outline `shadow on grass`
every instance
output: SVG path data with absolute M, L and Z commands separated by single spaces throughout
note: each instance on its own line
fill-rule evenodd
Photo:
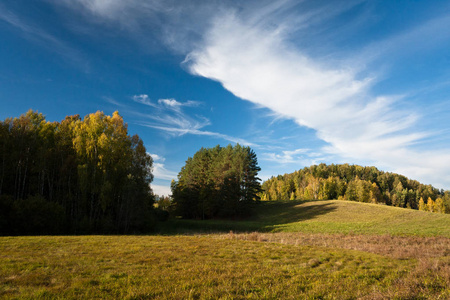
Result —
M 315 201 L 312 205 L 307 201 L 270 201 L 265 202 L 261 202 L 255 205 L 253 216 L 245 219 L 237 220 L 197 220 L 171 219 L 158 225 L 156 232 L 160 234 L 187 234 L 227 232 L 251 232 L 255 231 L 262 232 L 269 232 L 276 228 L 276 226 L 313 219 L 317 217 L 334 211 L 337 208 L 331 203 L 322 203 Z

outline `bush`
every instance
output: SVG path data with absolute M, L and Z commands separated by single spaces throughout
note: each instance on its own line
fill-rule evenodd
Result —
M 13 207 L 13 224 L 14 228 L 10 228 L 10 233 L 23 234 L 56 234 L 64 232 L 66 228 L 65 215 L 62 206 L 57 203 L 48 201 L 41 196 L 32 196 L 25 200 L 20 199 L 14 202 Z
M 155 211 L 156 219 L 159 221 L 163 222 L 168 220 L 170 215 L 168 211 L 160 208 L 156 208 Z
M 12 226 L 11 222 L 13 217 L 12 215 L 13 213 L 13 200 L 12 196 L 7 195 L 4 195 L 0 196 L 0 235 L 12 234 L 10 233 Z

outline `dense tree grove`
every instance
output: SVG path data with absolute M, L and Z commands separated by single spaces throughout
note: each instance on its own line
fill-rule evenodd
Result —
M 82 120 L 78 115 L 67 117 L 60 122 L 48 122 L 42 114 L 31 110 L 19 117 L 0 122 L 0 234 L 80 233 L 103 232 L 126 232 L 148 229 L 152 221 L 153 196 L 149 185 L 153 178 L 151 173 L 152 159 L 147 153 L 142 141 L 137 135 L 129 137 L 127 127 L 120 115 L 116 112 L 110 117 L 101 112 L 88 115 Z
M 262 200 L 287 200 L 340 199 L 363 202 L 378 203 L 400 207 L 424 210 L 433 212 L 450 213 L 450 191 L 439 190 L 429 185 L 425 185 L 401 175 L 379 171 L 374 167 L 365 167 L 347 164 L 337 165 L 320 164 L 305 168 L 290 174 L 281 175 L 271 178 L 263 183 L 261 196 Z
M 250 205 L 259 200 L 260 184 L 257 175 L 260 170 L 255 153 L 248 147 L 238 145 L 234 146 L 228 145 L 227 147 L 201 148 L 193 157 L 188 159 L 178 175 L 178 182 L 172 181 L 172 196 L 176 214 L 186 218 L 204 219 L 218 217 L 234 217 L 248 215 L 250 211 Z

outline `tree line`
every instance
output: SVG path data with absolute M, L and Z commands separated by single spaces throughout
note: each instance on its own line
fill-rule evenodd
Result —
M 338 199 L 371 203 L 379 203 L 399 207 L 417 209 L 445 213 L 450 213 L 450 191 L 439 190 L 430 185 L 425 185 L 398 174 L 380 171 L 376 168 L 345 164 L 335 165 L 320 164 L 307 167 L 292 173 L 270 178 L 262 184 L 261 200 L 302 200 L 325 199 Z
M 255 152 L 249 147 L 244 147 L 238 144 L 234 146 L 229 145 L 225 147 L 217 146 L 213 148 L 202 148 L 188 159 L 178 175 L 178 181 L 172 181 L 172 195 L 175 214 L 184 218 L 205 219 L 220 217 L 230 217 L 234 218 L 249 215 L 252 204 L 258 201 L 261 188 L 257 175 L 260 170 Z
M 168 216 L 154 209 L 154 196 L 150 187 L 153 176 L 151 171 L 153 162 L 138 135 L 130 136 L 122 117 L 116 111 L 110 117 L 99 111 L 82 118 L 78 115 L 68 116 L 60 122 L 50 122 L 40 113 L 31 110 L 17 118 L 8 118 L 0 122 L 0 234 L 111 233 L 122 233 L 151 230 L 157 217 Z M 172 181 L 172 201 L 162 201 L 159 206 L 181 217 L 194 219 L 233 218 L 248 216 L 254 203 L 260 200 L 289 200 L 338 199 L 384 204 L 433 212 L 450 213 L 450 193 L 409 179 L 402 175 L 380 171 L 376 168 L 345 164 L 339 165 L 314 165 L 292 173 L 270 178 L 261 185 L 257 176 L 260 169 L 255 152 L 251 148 L 238 145 L 225 147 L 201 148 L 193 157 L 189 157 L 179 173 L 177 181 Z
M 78 115 L 68 116 L 60 122 L 48 122 L 42 114 L 31 110 L 17 118 L 8 118 L 0 122 L 0 234 L 82 233 L 103 232 L 107 233 L 146 230 L 152 226 L 153 214 L 153 195 L 149 184 L 153 178 L 151 171 L 152 159 L 147 153 L 142 140 L 136 135 L 130 136 L 122 117 L 115 111 L 111 117 L 99 111 L 82 118 Z

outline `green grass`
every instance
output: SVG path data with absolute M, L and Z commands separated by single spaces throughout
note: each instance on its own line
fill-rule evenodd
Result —
M 325 233 L 393 235 L 437 236 L 450 237 L 450 214 L 440 214 L 373 204 L 334 200 L 315 201 L 261 202 L 256 209 L 254 218 L 237 221 L 211 220 L 204 221 L 186 220 L 171 220 L 161 232 L 165 230 L 169 232 L 196 232 L 200 231 L 209 232 L 219 231 L 224 232 L 230 231 L 243 232 L 257 231 L 262 232 L 292 232 Z
M 447 287 L 448 282 L 435 274 L 426 272 L 419 276 L 420 282 L 417 281 L 417 263 L 413 260 L 398 260 L 374 254 L 357 251 L 267 243 L 218 238 L 218 236 L 82 236 L 78 237 L 0 237 L 0 298 L 89 299 L 99 298 L 134 299 L 280 299 L 353 299 L 360 298 L 375 299 L 379 296 L 393 298 L 412 297 L 450 297 L 450 292 Z M 439 264 L 449 264 L 448 260 Z
M 0 237 L 0 298 L 11 299 L 207 299 L 450 299 L 450 216 L 384 206 L 341 201 L 317 201 L 264 202 L 259 205 L 253 218 L 237 221 L 212 220 L 200 221 L 174 219 L 168 222 L 159 231 L 166 235 L 136 236 Z

